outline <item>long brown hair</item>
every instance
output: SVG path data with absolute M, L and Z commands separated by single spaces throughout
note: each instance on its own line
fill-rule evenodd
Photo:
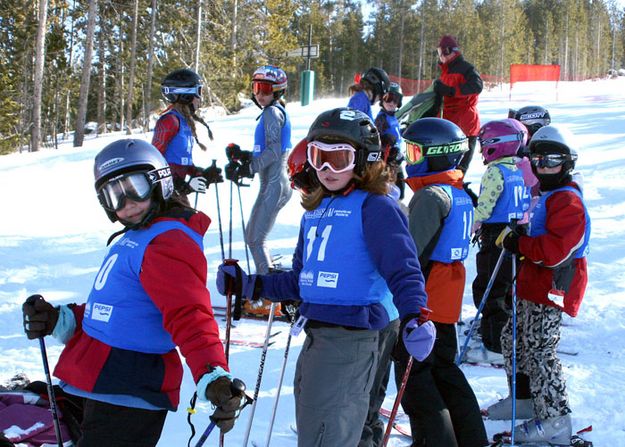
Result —
M 355 189 L 359 189 L 374 194 L 385 195 L 388 191 L 388 183 L 390 180 L 390 174 L 385 162 L 379 161 L 366 165 L 362 175 L 355 174 L 352 183 Z M 321 184 L 308 193 L 302 193 L 302 197 L 301 204 L 307 211 L 311 211 L 317 208 L 328 192 Z
M 169 107 L 174 109 L 184 116 L 187 123 L 191 130 L 193 136 L 195 140 L 202 150 L 206 151 L 207 150 L 206 146 L 201 143 L 198 138 L 196 130 L 195 120 L 193 115 L 188 104 L 174 103 Z

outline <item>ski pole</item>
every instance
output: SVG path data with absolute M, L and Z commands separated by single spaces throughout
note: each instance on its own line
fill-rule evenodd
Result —
M 512 410 L 511 431 L 511 445 L 514 446 L 515 433 L 514 432 L 516 421 L 516 362 L 517 340 L 517 311 L 516 306 L 517 302 L 516 289 L 516 279 L 512 282 L 512 357 L 511 361 L 512 365 L 511 390 Z M 516 278 L 516 256 L 513 252 L 512 257 L 512 277 Z
M 413 357 L 409 356 L 408 362 L 404 373 L 402 379 L 396 398 L 394 402 L 384 436 L 382 446 L 386 447 L 388 442 L 395 418 L 399 408 L 407 383 L 413 363 Z
M 266 442 L 266 447 L 269 447 L 271 439 L 272 431 L 276 416 L 279 400 L 287 363 L 290 346 L 292 338 L 291 330 L 290 331 L 287 340 L 284 354 L 283 363 L 281 369 L 278 385 L 276 397 L 273 408 L 272 413 L 269 424 Z M 291 328 L 292 329 L 296 320 L 295 317 L 295 312 L 291 312 L 288 308 L 292 306 L 286 306 L 291 319 Z
M 50 408 L 53 418 L 54 426 L 58 447 L 63 447 L 63 442 L 61 433 L 60 424 L 54 391 L 51 378 L 47 355 L 45 342 L 43 337 L 39 337 L 39 341 L 44 371 L 46 377 L 48 397 L 49 398 Z
M 269 340 L 271 335 L 271 328 L 273 321 L 276 304 L 272 302 L 270 309 L 267 324 L 265 339 L 262 351 L 257 379 L 253 397 L 253 401 L 250 415 L 244 439 L 243 446 L 247 447 L 252 426 L 253 420 L 261 385 L 264 366 L 269 344 Z
M 194 210 L 197 210 L 197 208 L 199 193 L 197 192 L 196 191 L 195 195 Z
M 404 372 L 398 392 L 390 415 L 389 416 L 389 421 L 383 439 L 382 447 L 386 447 L 387 444 L 390 437 L 391 430 L 403 396 L 410 374 L 414 359 L 410 354 L 409 357 L 408 362 Z M 419 324 L 425 323 L 429 318 L 431 311 L 431 309 L 424 307 L 420 307 Z
M 232 302 L 233 284 L 234 280 L 230 278 L 227 285 L 226 296 L 226 319 L 225 342 L 224 340 L 225 346 L 224 350 L 225 354 L 226 362 L 228 362 L 229 358 L 230 338 L 231 334 L 232 320 Z M 236 265 L 239 260 L 233 259 L 224 259 L 224 265 Z
M 456 360 L 456 365 L 460 365 L 462 362 L 467 351 L 469 343 L 471 339 L 479 317 L 488 298 L 504 259 L 506 250 L 502 249 L 492 274 L 490 278 L 483 296 L 478 308 L 474 319 L 471 324 L 470 328 L 466 337 L 462 348 Z
M 221 214 L 219 196 L 218 188 L 218 184 L 215 184 L 215 190 L 218 220 L 219 236 L 221 251 L 221 257 L 223 261 L 225 258 L 225 252 L 224 247 L 223 234 Z M 217 160 L 213 160 L 214 164 Z
M 238 196 L 241 215 L 242 229 L 243 233 L 243 237 L 245 250 L 247 266 L 247 270 L 248 276 L 250 273 L 250 267 L 249 252 L 247 243 L 246 238 L 246 228 L 243 209 L 241 191 L 241 186 L 238 182 L 237 184 Z
M 230 187 L 230 192 L 229 213 L 229 242 L 228 257 L 232 259 L 232 240 L 233 230 L 232 226 L 233 224 L 232 220 L 233 210 L 233 182 L 231 182 Z
M 240 409 L 241 410 L 250 403 L 251 399 L 249 396 L 245 395 L 245 391 L 246 387 L 243 381 L 239 379 L 233 379 L 231 386 L 231 390 L 233 394 L 241 394 L 245 396 L 245 402 Z M 202 447 L 208 437 L 215 427 L 217 422 L 210 416 L 211 421 L 194 447 Z

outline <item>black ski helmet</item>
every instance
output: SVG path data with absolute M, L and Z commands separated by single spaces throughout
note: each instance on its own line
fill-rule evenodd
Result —
M 419 177 L 456 168 L 462 157 L 463 153 L 468 150 L 468 139 L 459 127 L 450 121 L 439 118 L 422 118 L 413 122 L 402 134 L 406 147 L 406 170 L 408 177 Z
M 395 82 L 391 82 L 389 86 L 388 90 L 384 96 L 381 100 L 382 102 L 387 95 L 392 96 L 389 99 L 396 102 L 398 108 L 401 108 L 402 105 L 403 95 L 402 89 L 400 84 Z
M 541 127 L 551 124 L 551 119 L 548 110 L 540 106 L 534 105 L 529 105 L 517 110 L 512 118 L 514 118 L 524 124 L 528 130 L 530 139 Z
M 178 69 L 171 72 L 161 81 L 161 91 L 165 99 L 170 103 L 190 104 L 195 96 L 201 98 L 202 90 L 202 85 L 201 80 L 198 74 L 191 69 Z
M 365 81 L 370 84 L 372 88 L 375 95 L 381 98 L 388 90 L 390 85 L 390 80 L 387 73 L 383 69 L 376 67 L 371 67 L 364 72 L 361 78 L 361 82 Z
M 159 151 L 151 144 L 144 140 L 132 139 L 121 139 L 107 145 L 96 155 L 94 163 L 94 184 L 96 192 L 109 180 L 122 174 L 133 172 L 144 172 L 152 185 L 152 196 L 157 205 L 164 203 L 173 195 L 174 185 L 169 165 Z M 105 208 L 106 214 L 113 223 L 118 220 L 117 215 Z
M 379 133 L 372 120 L 365 113 L 351 108 L 341 107 L 321 113 L 312 124 L 306 137 L 307 142 L 318 141 L 331 144 L 336 143 L 349 143 L 357 150 L 355 172 L 361 176 L 366 164 L 384 160 L 383 159 Z
M 529 144 L 530 159 L 535 155 L 561 154 L 565 156 L 565 160 L 562 166 L 562 170 L 556 174 L 538 174 L 536 167 L 532 162 L 532 170 L 534 174 L 540 182 L 541 190 L 550 190 L 566 183 L 571 180 L 571 173 L 575 167 L 578 156 L 575 144 L 575 137 L 568 129 L 555 125 L 548 125 L 540 128 L 534 135 Z

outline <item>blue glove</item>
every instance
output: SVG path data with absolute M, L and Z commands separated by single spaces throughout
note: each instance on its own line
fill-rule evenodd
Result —
M 216 283 L 219 293 L 225 296 L 229 290 L 233 295 L 241 295 L 251 300 L 258 300 L 263 283 L 257 275 L 252 275 L 248 276 L 240 267 L 237 263 L 229 264 L 223 263 L 218 267 Z M 231 284 L 230 290 L 226 287 Z
M 417 317 L 409 320 L 404 326 L 402 336 L 404 345 L 408 353 L 417 360 L 421 361 L 425 360 L 432 351 L 436 337 L 436 329 L 433 323 L 429 320 L 419 325 L 419 318 Z

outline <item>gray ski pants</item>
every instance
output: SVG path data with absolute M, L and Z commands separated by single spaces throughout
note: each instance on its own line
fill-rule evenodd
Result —
M 550 418 L 568 414 L 572 411 L 569 406 L 565 383 L 562 373 L 562 366 L 556 352 L 560 337 L 560 329 L 562 317 L 562 311 L 554 307 L 534 303 L 520 298 L 517 302 L 517 373 L 522 373 L 528 376 L 535 414 L 542 419 Z M 510 318 L 502 331 L 501 341 L 506 371 L 510 377 L 512 373 L 512 318 Z
M 298 447 L 349 447 L 358 445 L 369 407 L 370 394 L 378 366 L 379 350 L 379 331 L 371 330 L 351 330 L 340 327 L 315 327 L 306 329 L 307 336 L 298 359 L 295 373 L 294 386 L 298 435 Z

